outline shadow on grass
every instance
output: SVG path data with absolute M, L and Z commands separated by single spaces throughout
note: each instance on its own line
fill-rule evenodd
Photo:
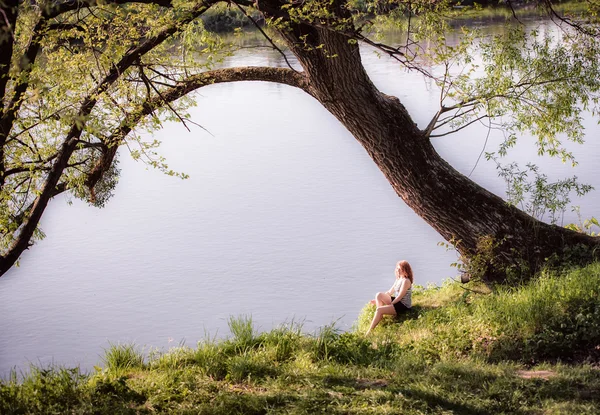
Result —
M 421 401 L 426 404 L 428 407 L 437 411 L 441 410 L 445 413 L 450 410 L 453 413 L 464 415 L 489 415 L 490 411 L 489 408 L 482 409 L 473 407 L 474 406 L 463 403 L 459 403 L 433 393 L 421 390 L 405 389 L 401 391 L 405 397 Z
M 397 322 L 402 322 L 416 319 L 420 316 L 431 310 L 435 309 L 437 307 L 431 307 L 418 305 L 414 305 L 408 310 L 396 315 L 394 319 Z

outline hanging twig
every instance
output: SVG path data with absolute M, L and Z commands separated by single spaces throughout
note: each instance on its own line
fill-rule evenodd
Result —
M 483 147 L 476 161 L 476 162 L 468 176 L 466 176 L 470 178 L 472 174 L 477 166 L 481 158 L 485 151 L 490 135 L 492 129 L 491 126 L 491 119 L 488 119 L 488 132 L 485 139 Z
M 239 3 L 233 2 L 240 10 L 253 24 L 269 42 L 272 46 L 275 49 L 281 54 L 285 61 L 288 67 L 295 72 L 300 73 L 295 69 L 294 69 L 284 52 L 279 48 L 260 26 L 246 11 Z
M 172 106 L 169 101 L 166 100 L 158 89 L 153 85 L 152 81 L 148 79 L 144 72 L 142 67 L 139 65 L 140 75 L 146 84 L 146 87 L 149 88 L 151 87 L 159 96 L 164 104 L 174 113 L 188 131 L 191 132 L 191 130 L 188 126 L 186 122 Z M 150 92 L 147 98 L 150 99 Z

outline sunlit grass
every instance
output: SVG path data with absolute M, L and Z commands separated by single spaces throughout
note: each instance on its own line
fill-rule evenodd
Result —
M 394 319 L 388 318 L 375 330 L 374 337 L 394 335 L 396 342 L 403 347 L 407 347 L 429 360 L 441 360 L 459 357 L 476 357 L 491 361 L 512 360 L 524 363 L 534 363 L 546 360 L 580 360 L 586 356 L 597 356 L 600 338 L 600 264 L 594 264 L 581 270 L 556 274 L 545 273 L 524 287 L 498 287 L 496 292 L 492 294 L 474 286 L 463 287 L 458 284 L 446 284 L 442 287 L 415 293 L 412 316 L 405 317 L 401 324 L 395 324 Z M 365 332 L 374 310 L 374 306 L 366 306 L 360 315 L 357 324 L 357 330 Z
M 401 414 L 513 414 L 600 414 L 600 372 L 593 362 L 598 362 L 600 339 L 600 263 L 582 269 L 560 274 L 545 273 L 525 287 L 497 288 L 492 294 L 473 284 L 463 286 L 449 282 L 440 287 L 414 290 L 414 310 L 396 319 L 387 317 L 369 338 L 363 335 L 375 307 L 366 305 L 352 332 L 341 332 L 332 324 L 312 333 L 303 332 L 301 324 L 290 323 L 260 334 L 248 315 L 229 319 L 231 337 L 219 340 L 208 337 L 193 347 L 179 346 L 167 351 L 150 351 L 147 356 L 135 345 L 112 345 L 105 353 L 103 367 L 86 376 L 75 369 L 53 368 L 45 370 L 34 368 L 21 380 L 15 375 L 0 383 L 0 414 L 70 413 L 121 414 L 169 413 L 218 414 L 310 413 Z M 546 377 L 538 378 L 531 370 L 543 370 Z
M 135 344 L 111 344 L 109 348 L 105 352 L 104 356 L 102 360 L 107 369 L 116 371 L 122 369 L 142 368 L 144 365 L 144 356 L 142 351 Z

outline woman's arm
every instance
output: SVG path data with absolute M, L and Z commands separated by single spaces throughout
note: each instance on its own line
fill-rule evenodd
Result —
M 394 304 L 400 301 L 406 294 L 406 293 L 411 286 L 411 281 L 407 278 L 403 278 L 402 284 L 398 295 L 392 302 L 392 304 Z
M 395 290 L 395 286 L 396 284 L 394 283 L 391 288 L 387 291 L 386 292 L 387 294 L 391 296 L 393 295 Z

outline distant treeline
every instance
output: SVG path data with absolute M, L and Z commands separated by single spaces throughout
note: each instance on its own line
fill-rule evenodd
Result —
M 255 23 L 261 26 L 265 23 L 261 13 L 248 11 L 248 17 L 240 10 L 236 8 L 222 5 L 209 9 L 202 17 L 203 22 L 206 29 L 212 32 L 221 33 L 226 32 L 230 32 L 238 28 L 255 27 Z
M 207 30 L 218 33 L 229 32 L 239 28 L 246 28 L 264 24 L 264 20 L 261 14 L 256 11 L 248 11 L 248 17 L 240 9 L 227 5 L 219 5 L 212 8 L 203 15 L 202 19 Z M 398 9 L 401 3 L 393 2 L 386 0 L 350 0 L 351 6 L 358 12 L 374 15 L 382 15 L 390 13 Z M 487 7 L 492 7 L 507 8 L 508 4 L 506 0 L 457 0 L 450 2 L 457 8 L 477 5 Z M 528 5 L 535 6 L 536 2 L 525 0 L 511 1 L 512 7 L 521 8 L 527 8 Z M 552 3 L 560 3 L 553 0 Z
M 377 15 L 385 14 L 397 9 L 402 3 L 386 0 L 352 0 L 351 3 L 356 10 L 366 13 L 371 13 Z M 475 5 L 486 6 L 508 6 L 508 0 L 450 0 L 450 4 L 454 6 L 471 6 Z M 530 0 L 511 0 L 510 2 L 513 7 L 521 7 L 529 4 L 534 5 L 538 2 Z M 551 3 L 558 3 L 559 1 L 552 0 Z

